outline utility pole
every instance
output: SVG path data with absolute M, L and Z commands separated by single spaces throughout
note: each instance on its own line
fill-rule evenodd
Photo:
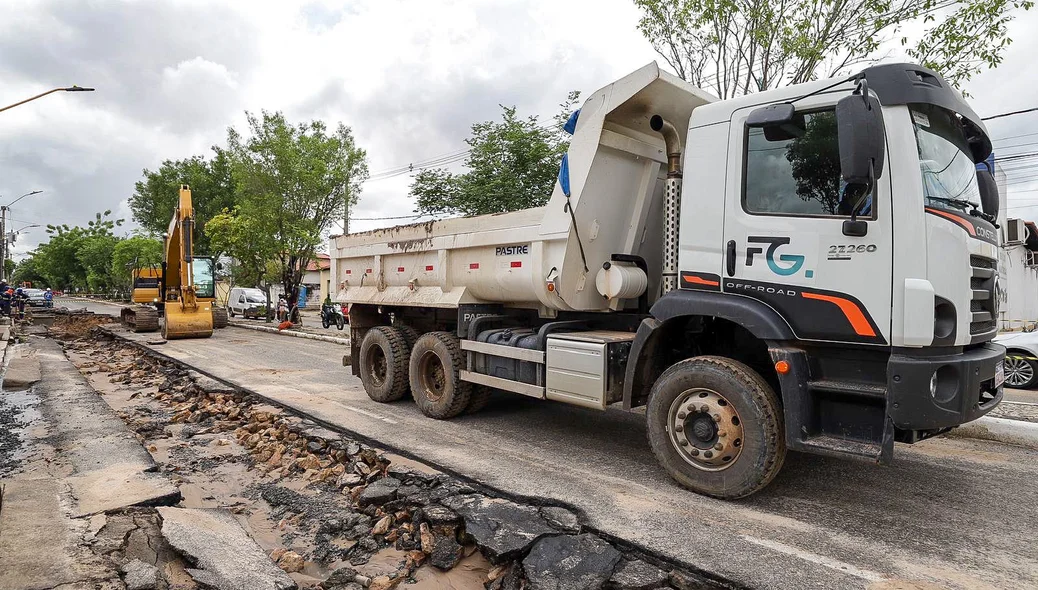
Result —
M 6 262 L 8 255 L 8 236 L 6 230 L 6 216 L 11 206 L 26 197 L 41 193 L 43 191 L 35 190 L 28 193 L 24 194 L 5 205 L 0 205 L 0 236 L 3 236 L 0 240 L 0 280 L 6 280 Z
M 344 209 L 343 235 L 349 234 L 349 197 L 347 197 Z
M 8 240 L 6 230 L 6 215 L 8 207 L 6 206 L 0 206 L 0 233 L 3 237 L 2 242 L 2 248 L 0 248 L 0 275 L 0 281 L 6 281 L 6 264 L 8 245 Z

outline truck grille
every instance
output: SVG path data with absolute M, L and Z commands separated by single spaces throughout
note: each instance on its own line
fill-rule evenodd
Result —
M 970 256 L 970 262 L 972 269 L 971 285 L 972 295 L 970 310 L 971 310 L 970 335 L 983 334 L 994 331 L 997 324 L 997 294 L 995 289 L 997 273 L 995 260 L 980 256 Z

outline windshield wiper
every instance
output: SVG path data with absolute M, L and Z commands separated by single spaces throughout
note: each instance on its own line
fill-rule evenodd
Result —
M 975 210 L 979 205 L 968 200 L 934 196 L 928 196 L 925 198 L 950 204 L 963 209 L 971 208 Z
M 944 197 L 928 196 L 926 198 L 950 204 L 964 210 L 969 209 L 968 213 L 972 216 L 981 218 L 991 223 L 995 223 L 995 217 L 978 209 L 980 205 L 967 200 Z

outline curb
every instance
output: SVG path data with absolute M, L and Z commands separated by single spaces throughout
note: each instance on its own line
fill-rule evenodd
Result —
M 351 344 L 349 338 L 341 338 L 288 330 L 278 330 L 277 328 L 264 326 L 245 324 L 237 322 L 229 322 L 228 326 L 233 327 L 282 335 L 319 341 L 332 343 L 347 346 Z
M 1038 423 L 990 417 L 985 416 L 967 424 L 954 429 L 946 435 L 961 438 L 973 438 L 1017 445 L 1038 450 Z

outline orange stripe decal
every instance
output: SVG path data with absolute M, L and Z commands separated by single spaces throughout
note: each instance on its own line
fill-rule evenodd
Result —
M 715 287 L 719 286 L 719 281 L 711 281 L 697 276 L 691 275 L 684 275 L 682 277 L 685 282 L 692 284 L 698 284 Z
M 974 225 L 966 220 L 956 215 L 932 208 L 925 208 L 926 211 L 943 217 L 961 225 L 971 236 L 976 236 L 976 230 Z
M 803 298 L 824 301 L 837 305 L 850 323 L 855 332 L 860 336 L 865 336 L 872 337 L 876 336 L 875 332 L 865 317 L 858 305 L 846 299 L 838 297 L 806 292 L 801 292 Z

